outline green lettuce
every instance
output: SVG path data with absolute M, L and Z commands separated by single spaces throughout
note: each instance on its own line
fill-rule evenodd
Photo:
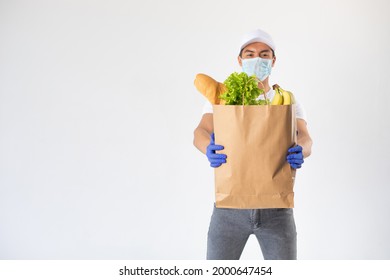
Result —
M 227 89 L 224 93 L 220 95 L 220 99 L 225 100 L 225 105 L 262 105 L 269 104 L 269 100 L 256 100 L 260 95 L 264 93 L 264 90 L 258 88 L 258 81 L 255 75 L 249 76 L 244 72 L 238 73 L 234 72 L 224 81 L 224 85 L 225 85 Z

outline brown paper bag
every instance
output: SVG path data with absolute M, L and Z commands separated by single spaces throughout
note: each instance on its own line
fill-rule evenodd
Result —
M 215 143 L 225 147 L 221 152 L 227 154 L 227 162 L 215 169 L 216 208 L 236 208 L 247 209 L 270 208 L 294 208 L 294 194 L 293 190 L 295 174 L 295 169 L 292 169 L 286 159 L 288 149 L 296 144 L 296 128 L 295 105 L 255 105 L 251 106 L 231 105 L 213 105 Z

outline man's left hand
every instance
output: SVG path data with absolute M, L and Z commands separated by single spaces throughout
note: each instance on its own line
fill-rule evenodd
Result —
M 302 165 L 304 161 L 303 156 L 302 150 L 303 150 L 301 146 L 297 145 L 293 147 L 288 149 L 287 161 L 288 161 L 292 168 L 296 169 L 301 168 Z

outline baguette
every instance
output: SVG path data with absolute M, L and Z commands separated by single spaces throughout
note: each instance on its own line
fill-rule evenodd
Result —
M 205 74 L 201 73 L 197 74 L 195 79 L 194 84 L 198 91 L 203 95 L 204 95 L 209 102 L 214 105 L 220 105 L 225 104 L 225 101 L 220 99 L 220 95 L 224 93 L 226 91 L 226 87 L 224 84 L 217 81 Z

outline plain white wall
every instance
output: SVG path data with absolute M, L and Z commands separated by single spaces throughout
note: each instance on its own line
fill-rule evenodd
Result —
M 390 4 L 387 0 L 346 1 L 338 0 L 316 1 L 221 1 L 198 0 L 136 1 L 42 1 L 0 1 L 0 259 L 204 259 L 208 226 L 214 200 L 213 173 L 205 157 L 192 146 L 193 131 L 200 119 L 204 99 L 193 85 L 194 76 L 202 71 L 222 82 L 232 71 L 239 71 L 236 59 L 239 40 L 244 32 L 261 28 L 272 34 L 277 45 L 277 62 L 270 81 L 291 90 L 304 105 L 308 115 L 308 127 L 314 140 L 313 152 L 297 175 L 295 217 L 298 230 L 299 259 L 390 259 L 390 226 L 388 221 L 390 212 L 389 160 L 390 156 L 389 109 L 390 21 L 388 14 Z M 262 258 L 257 241 L 250 237 L 242 259 Z

